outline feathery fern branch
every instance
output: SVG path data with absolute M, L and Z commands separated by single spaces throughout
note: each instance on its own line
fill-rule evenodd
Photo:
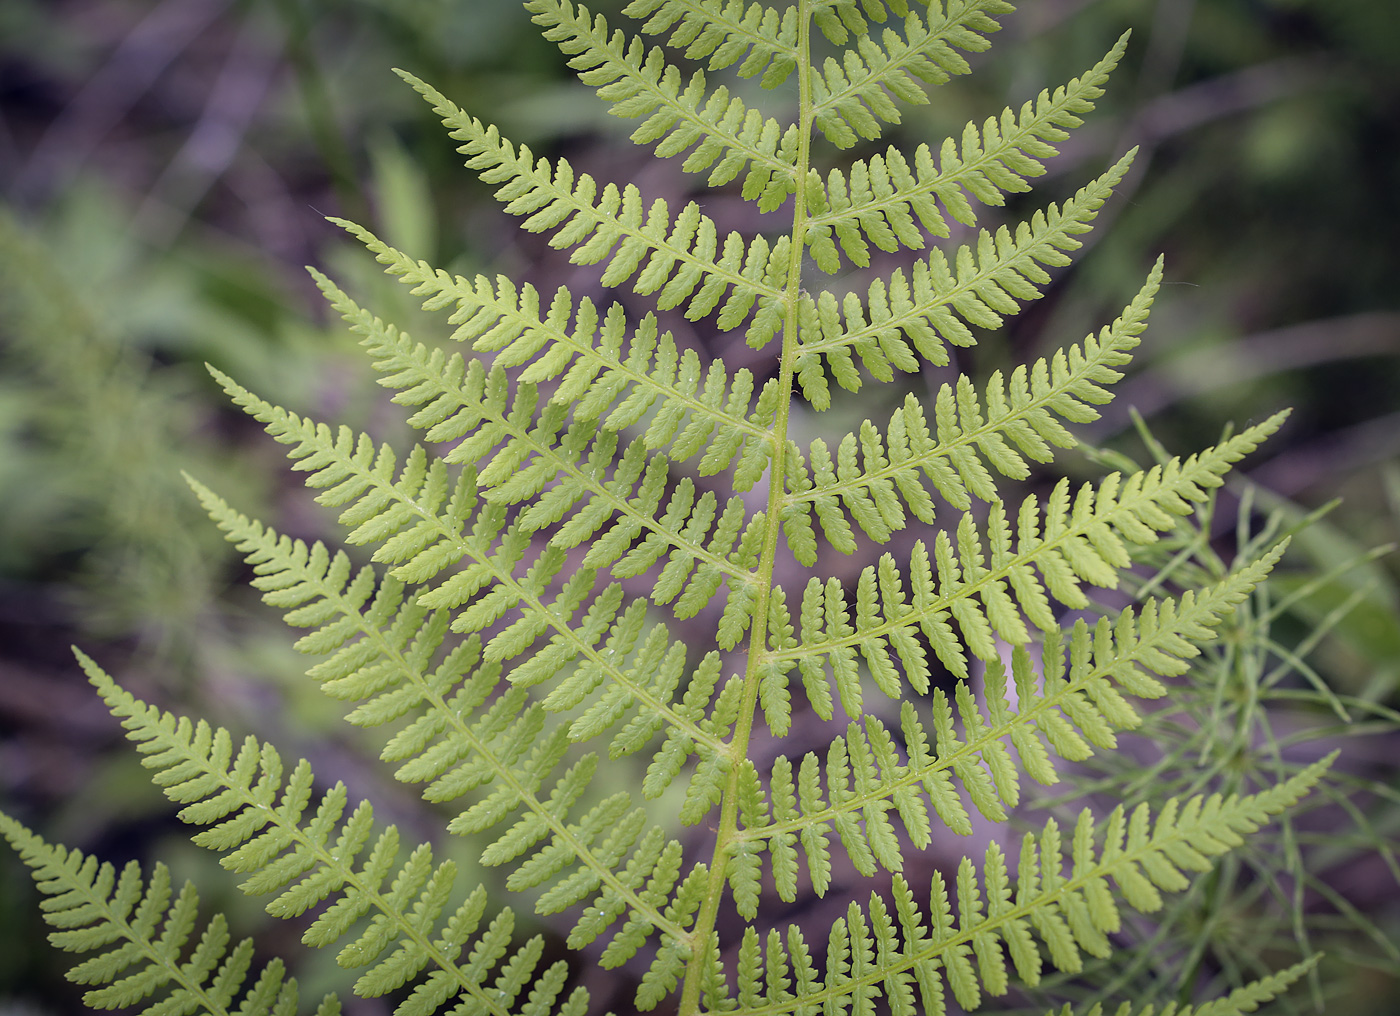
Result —
M 897 816 L 912 844 L 921 849 L 931 844 L 930 821 L 933 815 L 955 834 L 972 833 L 968 811 L 951 778 L 955 777 L 979 814 L 1000 823 L 1019 801 L 1020 773 L 1046 786 L 1059 780 L 1051 755 L 1082 762 L 1095 749 L 1115 748 L 1114 730 L 1136 729 L 1142 719 L 1123 695 L 1154 699 L 1166 692 L 1159 678 L 1179 675 L 1199 652 L 1198 644 L 1216 637 L 1215 627 L 1269 572 L 1284 549 L 1282 545 L 1206 590 L 1184 594 L 1179 600 L 1149 600 L 1138 610 L 1125 609 L 1114 623 L 1103 617 L 1092 630 L 1078 621 L 1068 640 L 1068 667 L 1061 633 L 1048 635 L 1039 669 L 1022 646 L 1012 652 L 1010 682 L 999 656 L 988 661 L 980 704 L 962 684 L 955 693 L 956 713 L 941 689 L 935 689 L 929 715 L 936 736 L 931 739 L 915 705 L 903 702 L 897 737 L 876 717 L 867 713 L 831 743 L 824 772 L 826 795 L 821 790 L 823 768 L 815 753 L 804 756 L 795 781 L 793 762 L 779 755 L 769 776 L 770 791 L 758 793 L 751 811 L 759 820 L 739 833 L 736 842 L 771 852 L 777 891 L 783 899 L 795 899 L 799 845 L 806 855 L 814 892 L 824 893 L 830 870 L 829 837 L 834 828 L 858 872 L 873 875 L 876 865 L 898 872 L 903 864 L 890 818 Z M 860 687 L 837 673 L 843 709 L 852 717 L 863 716 Z M 830 718 L 833 705 L 824 681 L 808 685 L 817 714 Z M 871 671 L 896 679 L 889 660 L 862 646 Z M 927 667 L 919 671 L 916 657 L 905 668 L 917 690 L 926 693 Z M 896 643 L 902 648 L 918 645 L 908 637 Z M 897 684 L 880 690 L 899 693 Z
M 126 1009 L 167 991 L 141 1011 L 144 1016 L 184 1016 L 195 1012 L 218 1016 L 295 1016 L 299 991 L 279 958 L 268 961 L 250 985 L 254 952 L 252 939 L 244 939 L 229 948 L 231 938 L 225 916 L 216 913 L 197 935 L 198 892 L 189 881 L 175 895 L 168 867 L 157 862 L 149 880 L 143 880 L 138 864 L 131 862 L 118 875 L 113 866 L 77 851 L 47 843 L 9 816 L 0 812 L 0 830 L 31 870 L 42 895 L 45 920 L 59 930 L 49 935 L 50 944 L 68 953 L 98 953 L 75 965 L 68 973 L 69 981 L 94 986 L 84 993 L 83 1002 L 94 1009 Z M 316 1009 L 317 1016 L 338 1016 L 339 999 L 329 994 Z
M 600 194 L 595 180 L 586 173 L 575 180 L 573 168 L 562 158 L 554 164 L 502 139 L 497 130 L 468 115 L 434 89 L 408 74 L 403 76 L 427 98 L 468 157 L 467 166 L 479 172 L 485 182 L 502 184 L 496 195 L 510 213 L 529 216 L 521 227 L 531 231 L 558 230 L 548 242 L 557 249 L 575 247 L 570 260 L 581 265 L 609 261 L 601 282 L 608 287 L 632 280 L 632 289 L 643 296 L 655 293 L 661 310 L 684 305 L 687 318 L 699 320 L 718 308 L 717 324 L 728 331 L 747 321 L 746 342 L 755 349 L 764 347 L 780 329 L 793 246 L 789 237 L 770 244 L 761 234 L 746 243 L 738 233 L 730 233 L 720 244 L 716 224 L 691 201 L 673 218 L 663 198 L 646 205 L 636 185 L 606 185 Z
M 831 399 L 821 360 L 840 386 L 852 392 L 860 390 L 864 379 L 851 360 L 854 352 L 866 372 L 879 381 L 893 380 L 893 368 L 910 373 L 920 371 L 923 360 L 936 366 L 948 363 L 947 342 L 959 346 L 975 345 L 976 337 L 967 325 L 994 329 L 1003 323 L 1002 315 L 1018 313 L 1021 301 L 1037 300 L 1050 278 L 1042 266 L 1061 266 L 1071 263 L 1067 253 L 1082 246 L 1075 236 L 1088 231 L 1094 218 L 1130 164 L 1133 152 L 1058 208 L 1054 205 L 1017 226 L 1014 236 L 1003 226 L 994 235 L 981 230 L 976 249 L 961 245 L 951 263 L 936 247 L 926 260 L 916 261 L 909 276 L 897 268 L 887 280 L 877 278 L 871 284 L 865 301 L 851 292 L 839 303 L 829 292 L 803 305 L 806 316 L 798 361 L 799 378 L 804 396 L 818 409 L 826 409 Z M 1160 264 L 1125 316 L 1133 316 L 1139 333 L 1160 277 Z M 822 234 L 812 237 L 813 253 L 828 271 L 836 271 L 837 263 Z M 911 222 L 899 227 L 906 243 L 918 247 L 923 243 Z
M 627 46 L 622 32 L 610 34 L 602 14 L 589 18 L 587 9 L 564 0 L 532 0 L 527 6 L 550 39 L 571 57 L 570 66 L 609 103 L 614 116 L 646 120 L 630 137 L 635 144 L 655 145 L 656 155 L 665 158 L 692 149 L 681 168 L 697 173 L 709 170 L 707 186 L 722 186 L 746 171 L 742 193 L 775 209 L 796 184 L 792 155 L 796 145 L 796 125 L 785 128 L 775 119 L 763 116 L 722 85 L 709 91 L 703 71 L 695 71 L 686 82 L 660 48 L 646 49 L 637 37 Z M 709 56 L 711 71 L 745 57 L 740 74 L 762 73 L 765 87 L 777 87 L 796 65 L 796 10 L 790 9 L 783 15 L 755 3 L 740 17 L 741 0 L 730 0 L 722 9 L 718 0 L 705 8 L 680 11 L 670 4 L 632 3 L 625 12 L 635 17 L 652 16 L 642 31 L 660 32 L 678 19 L 683 23 L 672 31 L 671 45 L 685 44 L 688 59 Z
M 850 148 L 859 139 L 876 140 L 883 134 L 881 123 L 898 124 L 902 121 L 894 99 L 914 106 L 929 102 L 922 83 L 935 86 L 945 83 L 953 76 L 970 73 L 970 66 L 956 49 L 980 53 L 990 45 L 984 36 L 1001 28 L 992 15 L 1010 12 L 1012 6 L 999 0 L 975 0 L 969 3 L 955 2 L 945 5 L 930 5 L 926 20 L 908 8 L 896 12 L 904 18 L 902 35 L 887 28 L 878 44 L 868 30 L 857 35 L 854 49 L 847 49 L 841 62 L 828 57 L 819 73 L 813 71 L 814 98 L 813 115 L 814 126 L 837 148 Z
M 540 316 L 538 294 L 528 285 L 518 292 L 506 279 L 493 284 L 482 276 L 471 282 L 435 269 L 387 246 L 361 227 L 345 224 L 415 295 L 426 296 L 425 307 L 435 310 L 455 303 L 456 338 L 475 338 L 474 348 L 482 352 L 501 351 L 496 361 L 503 367 L 525 366 L 518 381 L 535 385 L 564 376 L 549 398 L 554 405 L 571 407 L 576 421 L 601 420 L 605 429 L 620 430 L 637 423 L 653 407 L 657 408 L 642 437 L 645 448 L 666 451 L 672 461 L 686 461 L 705 451 L 698 468 L 703 476 L 721 471 L 738 458 L 734 481 L 737 490 L 750 489 L 766 467 L 771 453 L 771 418 L 778 390 L 773 382 L 764 385 L 752 407 L 753 375 L 742 368 L 731 377 L 719 361 L 704 368 L 695 352 L 678 350 L 669 332 L 657 334 L 656 319 L 648 314 L 629 338 L 621 310 L 614 305 L 601 319 L 591 300 L 580 300 L 572 330 L 567 324 L 574 305 L 566 292 L 557 294 L 546 315 Z
M 816 190 L 808 231 L 820 261 L 829 266 L 835 257 L 829 234 L 834 233 L 847 257 L 857 264 L 869 263 L 861 232 L 882 249 L 896 250 L 896 240 L 917 249 L 924 245 L 910 217 L 915 215 L 934 236 L 947 237 L 950 231 L 938 208 L 939 203 L 955 221 L 973 227 L 978 219 L 968 196 L 992 208 L 1004 203 L 1003 194 L 1029 190 L 1025 178 L 1044 173 L 1043 160 L 1059 153 L 1052 144 L 1068 137 L 1067 130 L 1081 125 L 1080 114 L 1090 111 L 1127 46 L 1126 34 L 1098 64 L 1084 75 L 1022 107 L 1019 116 L 1007 108 L 999 119 L 989 118 L 980 129 L 968 123 L 959 144 L 950 138 L 943 143 L 936 162 L 927 144 L 916 148 L 912 169 L 903 153 L 892 147 L 884 155 L 852 163 L 848 173 L 832 169 L 824 186 Z

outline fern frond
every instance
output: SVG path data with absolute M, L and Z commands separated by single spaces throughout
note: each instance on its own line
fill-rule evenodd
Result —
M 567 765 L 570 746 L 620 727 L 608 748 L 613 759 L 642 750 L 660 731 L 667 734 L 651 765 L 644 793 L 654 797 L 673 782 L 692 754 L 702 760 L 688 787 L 683 818 L 700 821 L 725 770 L 719 750 L 733 720 L 707 708 L 719 674 L 718 657 L 711 653 L 691 674 L 677 703 L 686 654 L 656 626 L 643 634 L 643 612 L 629 607 L 609 629 L 621 597 L 591 608 L 586 619 L 511 671 L 512 688 L 502 688 L 502 665 L 476 635 L 452 648 L 434 665 L 447 633 L 447 614 L 418 597 L 405 603 L 401 583 L 387 579 L 376 592 L 370 568 L 350 580 L 348 560 L 284 538 L 232 511 L 212 493 L 194 484 L 209 513 L 255 567 L 269 603 L 287 609 L 289 623 L 321 626 L 297 644 L 304 653 L 332 654 L 309 672 L 333 698 L 359 703 L 348 719 L 364 727 L 411 719 L 390 739 L 380 757 L 397 765 L 396 778 L 425 785 L 424 798 L 442 803 L 485 792 L 448 824 L 450 832 L 494 836 L 481 853 L 483 864 L 513 866 L 505 881 L 513 889 L 548 886 L 536 909 L 547 914 L 590 900 L 572 935 L 585 945 L 626 917 L 605 953 L 611 964 L 626 962 L 653 932 L 682 941 L 703 864 L 680 880 L 679 847 L 630 804 L 628 793 L 613 794 L 581 815 L 576 808 L 593 779 L 598 760 L 590 754 Z M 573 668 L 542 702 L 529 702 L 528 689 L 566 669 L 582 644 L 592 658 Z M 545 721 L 548 712 L 575 712 L 574 722 L 550 728 Z
M 1059 153 L 1053 144 L 1068 138 L 1067 129 L 1081 125 L 1080 114 L 1090 111 L 1126 48 L 1126 34 L 1092 70 L 1050 93 L 1044 90 L 1033 104 L 1027 101 L 1018 114 L 1009 109 L 981 125 L 968 124 L 959 142 L 947 138 L 936 160 L 927 144 L 915 149 L 913 167 L 899 150 L 891 147 L 884 155 L 851 163 L 848 177 L 839 170 L 831 170 L 823 187 L 815 190 L 806 234 L 824 267 L 834 263 L 833 233 L 847 257 L 857 264 L 868 264 L 867 239 L 883 249 L 895 251 L 900 243 L 917 248 L 924 246 L 912 224 L 915 217 L 935 236 L 950 235 L 940 207 L 957 222 L 973 227 L 978 219 L 968 196 L 990 207 L 1004 204 L 1004 194 L 1029 190 L 1026 178 L 1044 173 L 1043 160 Z
M 1001 28 L 992 15 L 1010 12 L 1012 6 L 999 0 L 954 3 L 930 5 L 925 21 L 906 4 L 895 5 L 896 13 L 903 18 L 903 34 L 886 28 L 877 44 L 872 32 L 860 32 L 840 62 L 829 56 L 819 72 L 813 68 L 813 125 L 833 144 L 842 149 L 852 147 L 858 139 L 875 140 L 883 134 L 882 123 L 899 124 L 902 120 L 895 100 L 912 105 L 927 104 L 926 85 L 937 86 L 972 69 L 958 51 L 981 52 L 990 46 L 984 35 Z
M 836 675 L 839 688 L 849 684 L 857 650 L 869 657 L 885 654 L 886 640 L 902 638 L 896 633 L 921 629 L 942 662 L 959 678 L 967 675 L 961 644 L 982 661 L 996 656 L 996 637 L 1018 646 L 1030 640 L 1022 615 L 1044 631 L 1054 630 L 1049 597 L 1074 610 L 1089 606 L 1081 585 L 1116 588 L 1120 571 L 1131 564 L 1130 547 L 1150 546 L 1205 497 L 1204 489 L 1219 486 L 1228 469 L 1279 427 L 1287 414 L 1280 414 L 1182 462 L 1179 458 L 1125 478 L 1112 473 L 1097 486 L 1085 484 L 1072 501 L 1067 479 L 1057 484 L 1042 510 L 1034 494 L 1023 500 L 1013 529 L 1004 504 L 993 502 L 984 528 L 965 512 L 952 539 L 946 530 L 938 532 L 931 551 L 921 540 L 914 544 L 908 578 L 912 600 L 907 598 L 891 557 L 863 571 L 856 590 L 857 624 L 850 626 L 844 589 L 834 580 L 810 579 L 802 601 L 802 637 L 771 657 L 786 669 L 801 663 L 810 698 L 826 663 Z M 880 680 L 882 666 L 875 677 L 887 694 L 898 695 L 896 687 Z M 962 643 L 953 634 L 949 618 L 957 623 Z M 817 691 L 813 704 L 830 700 Z
M 503 184 L 495 194 L 512 214 L 528 215 L 521 228 L 534 232 L 558 229 L 548 242 L 557 249 L 575 248 L 569 259 L 576 264 L 608 263 L 601 284 L 613 288 L 631 279 L 633 291 L 643 295 L 655 294 L 659 309 L 684 306 L 687 318 L 697 321 L 718 308 L 717 324 L 728 331 L 747 321 L 746 342 L 755 349 L 764 347 L 781 326 L 784 290 L 790 265 L 790 239 L 785 236 L 771 244 L 760 235 L 747 242 L 736 232 L 719 241 L 716 224 L 691 201 L 674 218 L 663 198 L 646 205 L 636 185 L 608 185 L 599 193 L 595 179 L 586 174 L 575 179 L 573 168 L 561 158 L 552 167 L 546 158 L 536 161 L 526 146 L 518 150 L 496 130 L 469 116 L 431 87 L 406 73 L 402 75 L 429 101 L 457 140 L 465 142 L 459 149 L 485 182 Z
M 1082 424 L 1099 418 L 1095 406 L 1112 398 L 1105 387 L 1119 381 L 1143 330 L 1161 277 L 1160 261 L 1137 297 L 1114 324 L 1081 344 L 1013 372 L 1008 380 L 997 370 L 980 396 L 966 376 L 939 388 L 931 427 L 921 402 L 910 394 L 882 431 L 868 421 L 840 440 L 834 458 L 824 440 L 816 439 L 809 448 L 810 467 L 800 459 L 793 464 L 789 483 L 790 527 L 795 536 L 808 528 L 814 514 L 828 542 L 846 554 L 855 550 L 851 519 L 872 539 L 882 543 L 907 525 L 905 508 L 921 523 L 935 521 L 934 493 L 957 510 L 967 511 L 973 497 L 988 503 L 1000 501 L 991 472 L 1022 480 L 1030 474 L 1025 458 L 1045 464 L 1053 459 L 1052 447 L 1071 448 L 1078 442 L 1060 421 Z
M 1003 226 L 994 235 L 981 230 L 975 249 L 960 245 L 951 263 L 940 249 L 915 263 L 908 278 L 901 268 L 872 283 L 865 299 L 851 292 L 839 303 L 829 292 L 803 302 L 804 318 L 795 369 L 805 397 L 819 410 L 830 406 L 828 372 L 845 390 L 860 391 L 864 378 L 852 359 L 858 357 L 864 371 L 879 381 L 892 381 L 895 369 L 911 373 L 920 371 L 924 362 L 943 366 L 949 361 L 946 345 L 971 346 L 977 339 L 968 326 L 993 329 L 1003 324 L 1003 315 L 1019 312 L 1020 302 L 1038 299 L 1051 278 L 1042 266 L 1061 266 L 1071 263 L 1067 253 L 1082 246 L 1076 236 L 1089 231 L 1094 218 L 1132 162 L 1135 150 L 1061 206 L 1053 205 L 1017 226 L 1014 235 Z M 1140 333 L 1162 272 L 1160 260 L 1147 284 L 1114 328 L 1115 333 L 1130 324 Z M 829 236 L 816 235 L 811 250 L 829 271 L 839 266 Z M 920 248 L 923 239 L 911 220 L 894 220 L 901 241 Z M 896 243 L 894 233 L 886 229 L 881 245 Z
M 1137 728 L 1141 718 L 1124 695 L 1153 700 L 1166 692 L 1158 677 L 1180 675 L 1227 615 L 1266 577 L 1284 549 L 1282 545 L 1211 587 L 1122 611 L 1115 624 L 1101 618 L 1092 630 L 1079 620 L 1067 639 L 1057 630 L 1047 636 L 1039 669 L 1024 646 L 1012 651 L 1010 680 L 999 657 L 987 661 L 982 705 L 960 681 L 953 702 L 938 688 L 924 717 L 908 700 L 903 704 L 898 735 L 873 715 L 863 715 L 856 654 L 843 654 L 835 668 L 843 711 L 855 719 L 831 744 L 824 764 L 810 752 L 798 765 L 780 755 L 771 771 L 771 821 L 766 802 L 750 809 L 755 818 L 737 837 L 751 851 L 768 850 L 779 894 L 791 900 L 796 890 L 800 845 L 816 892 L 824 892 L 831 867 L 829 842 L 833 831 L 860 873 L 902 869 L 902 859 L 893 824 L 896 818 L 913 844 L 921 850 L 931 842 L 929 824 L 933 815 L 956 834 L 969 835 L 973 829 L 962 793 L 985 818 L 1002 823 L 1019 800 L 1021 773 L 1046 786 L 1059 781 L 1052 755 L 1076 762 L 1116 744 L 1115 731 Z M 920 693 L 928 694 L 928 663 L 912 629 L 902 629 L 889 638 L 909 681 Z M 860 647 L 865 662 L 882 692 L 898 691 L 898 678 L 887 645 L 867 643 Z M 802 679 L 818 714 L 829 719 L 833 708 L 824 675 L 802 664 Z
M 781 13 L 763 3 L 740 0 L 632 0 L 622 12 L 636 19 L 647 19 L 640 29 L 644 34 L 659 35 L 670 31 L 666 44 L 678 49 L 685 46 L 683 55 L 690 60 L 706 59 L 710 70 L 718 70 L 743 61 L 736 71 L 741 78 L 762 74 L 761 85 L 773 89 L 787 79 L 797 65 L 797 9 L 791 8 Z
M 610 104 L 611 114 L 645 121 L 630 137 L 635 144 L 654 145 L 657 156 L 671 157 L 691 149 L 681 168 L 697 174 L 709 170 L 708 187 L 722 186 L 744 173 L 742 195 L 773 211 L 796 186 L 797 127 L 792 123 L 786 126 L 752 108 L 722 85 L 708 89 L 704 71 L 695 71 L 687 80 L 656 46 L 648 50 L 638 37 L 628 45 L 622 31 L 610 35 L 606 19 L 566 0 L 532 0 L 527 5 L 549 38 L 571 57 L 569 65 Z M 672 32 L 672 43 L 687 42 L 687 57 L 709 56 L 712 71 L 748 55 L 742 70 L 764 74 L 764 86 L 775 87 L 795 66 L 796 11 L 790 8 L 784 16 L 755 2 L 743 13 L 741 0 L 713 0 L 699 9 L 687 2 L 683 14 L 671 4 L 633 3 L 624 13 L 653 16 L 646 27 L 662 31 L 679 18 L 683 23 Z
M 733 466 L 736 490 L 752 489 L 772 455 L 771 421 L 776 408 L 777 386 L 770 380 L 753 400 L 754 378 L 745 368 L 730 375 L 717 360 L 705 368 L 693 350 L 679 351 L 669 331 L 659 334 L 655 316 L 648 314 L 629 335 L 622 310 L 616 303 L 601 317 L 591 299 L 581 299 L 575 312 L 572 299 L 562 288 L 542 315 L 539 295 L 530 285 L 517 290 L 506 279 L 468 281 L 409 258 L 361 228 L 344 223 L 416 295 L 425 296 L 424 307 L 433 311 L 454 304 L 455 339 L 472 339 L 475 351 L 497 353 L 495 363 L 502 367 L 524 367 L 518 380 L 533 385 L 563 377 L 548 400 L 554 406 L 569 409 L 575 422 L 599 421 L 603 429 L 617 431 L 636 425 L 652 413 L 641 439 L 645 449 L 665 451 L 672 462 L 685 462 L 702 454 L 696 470 L 708 476 Z M 455 397 L 422 410 L 416 419 L 437 424 L 457 413 Z M 363 316 L 318 274 L 318 281 L 342 313 L 352 315 L 357 328 Z M 458 382 L 461 359 L 433 353 Z
M 402 859 L 398 832 L 392 825 L 376 832 L 372 808 L 366 801 L 350 809 L 346 787 L 338 783 L 317 798 L 312 770 L 303 759 L 288 773 L 276 748 L 250 737 L 237 747 L 227 730 L 167 714 L 132 697 L 90 660 L 78 654 L 84 670 L 141 754 L 168 798 L 184 806 L 180 819 L 203 828 L 193 842 L 220 853 L 222 866 L 247 877 L 240 887 L 251 895 L 275 895 L 265 907 L 274 917 L 293 918 L 324 902 L 333 901 L 304 932 L 303 941 L 318 948 L 339 944 L 338 963 L 347 969 L 365 968 L 354 987 L 361 997 L 382 996 L 419 981 L 401 1011 L 407 1016 L 429 1016 L 454 997 L 493 1016 L 513 1016 L 516 997 L 539 966 L 541 939 L 531 940 L 506 959 L 514 920 L 511 910 L 503 910 L 483 929 L 487 892 L 480 886 L 455 903 L 456 866 L 450 860 L 434 864 L 430 846 L 419 846 Z M 587 1005 L 587 991 L 578 987 L 561 1000 L 568 966 L 560 960 L 541 972 L 536 984 L 542 1010 L 564 1016 L 581 1016 Z
M 93 1009 L 129 1009 L 147 1016 L 187 1016 L 198 1012 L 215 1016 L 291 1016 L 298 1011 L 298 988 L 279 958 L 268 961 L 252 981 L 253 941 L 245 938 L 232 946 L 226 917 L 217 913 L 199 930 L 197 889 L 189 881 L 175 894 L 168 867 L 157 862 L 149 880 L 144 880 L 137 862 L 128 863 L 118 876 L 114 867 L 78 851 L 50 844 L 7 815 L 0 813 L 0 830 L 30 869 L 41 894 L 45 921 L 58 930 L 49 935 L 50 944 L 69 953 L 98 953 L 75 964 L 67 979 L 89 987 L 82 1000 Z M 337 997 L 328 994 L 316 1010 L 317 1016 L 337 1016 L 341 1009 Z
M 367 312 L 319 274 L 317 283 L 362 339 L 387 387 L 401 389 L 394 401 L 418 408 L 408 422 L 427 431 L 429 440 L 454 443 L 445 462 L 470 466 L 484 501 L 497 506 L 535 501 L 513 524 L 524 535 L 557 526 L 548 545 L 566 551 L 590 542 L 583 569 L 610 569 L 616 578 L 650 578 L 653 602 L 672 605 L 677 617 L 692 617 L 724 587 L 738 590 L 740 603 L 750 595 L 763 515 L 750 515 L 739 495 L 731 496 L 721 509 L 712 493 L 699 495 L 688 477 L 670 489 L 669 460 L 664 456 L 647 457 L 645 439 L 632 440 L 619 455 L 619 434 L 597 426 L 587 407 L 590 397 L 574 405 L 574 423 L 564 426 L 567 407 L 553 401 L 542 407 L 531 384 L 511 388 L 499 363 L 488 372 L 478 361 L 429 350 Z M 699 466 L 702 474 L 713 471 L 747 435 L 740 431 L 736 440 L 713 440 Z M 749 472 L 767 458 L 744 453 L 738 471 Z M 413 582 L 425 577 L 410 562 L 397 573 Z M 658 573 L 650 569 L 664 558 L 667 566 Z M 742 610 L 737 606 L 729 612 L 737 624 Z
M 1085 809 L 1066 846 L 1053 819 L 1039 836 L 1025 835 L 1014 879 L 1000 847 L 994 843 L 985 851 L 980 878 L 971 858 L 963 858 L 951 893 L 941 874 L 934 875 L 925 910 L 919 906 L 908 883 L 896 873 L 893 887 L 894 913 L 877 893 L 864 910 L 854 900 L 830 931 L 825 975 L 795 998 L 784 990 L 769 995 L 760 980 L 763 961 L 751 958 L 738 988 L 762 999 L 762 1012 L 805 1012 L 810 1005 L 835 1013 L 868 1011 L 882 995 L 896 1012 L 943 1016 L 947 989 L 965 1011 L 978 1007 L 984 995 L 1003 995 L 1009 986 L 1008 954 L 1020 980 L 1037 985 L 1046 963 L 1071 974 L 1083 968 L 1083 953 L 1102 957 L 1112 952 L 1108 936 L 1120 930 L 1119 899 L 1142 913 L 1160 909 L 1162 892 L 1179 892 L 1190 884 L 1186 874 L 1209 871 L 1213 859 L 1244 843 L 1242 838 L 1296 802 L 1324 776 L 1330 757 L 1276 786 L 1249 796 L 1213 796 L 1168 801 L 1154 817 L 1145 804 L 1126 816 L 1121 806 L 1100 823 Z M 796 960 L 801 933 L 791 929 L 786 947 L 778 936 L 770 936 L 768 963 L 781 969 Z M 1287 971 L 1275 982 L 1254 988 L 1253 996 L 1263 999 L 1289 979 Z M 1237 1010 L 1250 1004 L 1243 995 L 1232 1004 Z

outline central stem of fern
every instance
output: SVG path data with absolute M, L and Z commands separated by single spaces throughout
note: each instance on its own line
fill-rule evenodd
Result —
M 691 934 L 692 945 L 678 1009 L 680 1016 L 691 1016 L 700 1010 L 707 953 L 725 891 L 727 858 L 739 838 L 739 784 L 757 715 L 762 663 L 765 655 L 777 549 L 780 543 L 789 449 L 787 436 L 799 333 L 802 276 L 808 213 L 806 184 L 809 170 L 813 122 L 810 39 L 811 25 L 810 0 L 797 0 L 796 74 L 799 88 L 793 215 L 785 291 L 785 311 L 779 368 L 777 405 L 771 430 L 772 449 L 764 538 L 756 577 L 757 587 L 741 703 L 728 751 L 729 769 L 720 805 L 720 815 L 709 872 L 709 887 Z

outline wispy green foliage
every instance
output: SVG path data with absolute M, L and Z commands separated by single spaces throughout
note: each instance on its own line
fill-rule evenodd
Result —
M 996 842 L 917 890 L 904 873 L 941 832 L 972 833 L 973 813 L 999 824 L 1021 800 L 1021 776 L 1045 785 L 1143 721 L 1135 699 L 1159 698 L 1278 561 L 1281 543 L 1203 587 L 1148 597 L 1092 625 L 1076 614 L 1123 580 L 1283 419 L 1277 415 L 1193 456 L 1012 502 L 995 475 L 1016 480 L 1076 441 L 1068 426 L 1092 421 L 1133 354 L 1163 275 L 1160 263 L 1116 322 L 1072 347 L 976 385 L 966 377 L 842 438 L 797 444 L 793 412 L 831 404 L 831 380 L 848 391 L 941 364 L 1039 295 L 1128 169 L 1127 157 L 1071 199 L 842 294 L 813 273 L 869 264 L 869 249 L 919 250 L 1027 185 L 1099 95 L 1127 40 L 1079 79 L 908 157 L 892 149 L 820 175 L 813 153 L 873 140 L 986 45 L 1010 6 L 998 0 L 805 0 L 781 7 L 715 0 L 635 0 L 633 35 L 569 0 L 529 0 L 525 8 L 617 116 L 643 121 L 633 137 L 713 187 L 733 180 L 758 211 L 791 211 L 784 235 L 724 235 L 695 200 L 676 210 L 632 183 L 605 182 L 533 153 L 407 73 L 508 212 L 614 289 L 652 298 L 657 311 L 637 316 L 615 301 L 448 273 L 343 223 L 431 311 L 446 311 L 458 349 L 420 344 L 317 275 L 423 440 L 405 452 L 271 404 L 215 370 L 231 399 L 266 427 L 370 561 L 280 535 L 192 482 L 209 515 L 247 558 L 266 601 L 300 629 L 312 676 L 358 726 L 382 732 L 382 760 L 448 815 L 445 824 L 540 915 L 561 914 L 568 948 L 640 971 L 635 1005 L 693 1013 L 945 1013 L 950 995 L 964 1010 L 1114 952 L 1125 909 L 1151 914 L 1318 783 L 1328 760 L 1245 794 L 1192 793 L 1155 807 L 1080 812 L 1064 834 L 1053 820 L 1022 840 L 1017 857 Z M 336 950 L 360 996 L 394 996 L 402 1013 L 584 1014 L 590 998 L 538 938 L 515 942 L 515 919 L 426 845 L 406 843 L 338 784 L 320 792 L 309 763 L 287 769 L 272 746 L 144 705 L 84 659 L 90 677 L 196 835 L 279 918 L 313 914 L 302 940 Z M 795 923 L 722 939 L 725 913 L 756 921 L 767 885 L 783 900 L 830 891 L 834 866 L 846 862 L 863 877 L 890 871 L 889 893 L 849 902 L 822 944 Z M 764 369 L 705 362 L 662 326 L 667 310 L 737 335 L 770 358 Z M 795 107 L 771 119 L 673 61 L 676 53 L 793 93 Z M 82 868 L 54 891 L 87 891 L 98 903 L 73 918 L 92 932 L 57 944 L 86 950 L 142 889 L 109 886 Z M 789 736 L 798 720 L 837 721 L 822 750 L 758 763 L 757 738 Z M 151 969 L 195 992 L 218 960 L 150 945 Z M 1304 973 L 1300 966 L 1199 1010 L 1245 1012 Z M 829 564 L 866 540 L 890 550 L 847 582 Z M 66 857 L 9 822 L 6 833 L 47 873 Z M 148 920 L 122 928 L 139 951 L 157 932 Z M 658 821 L 663 799 L 702 837 Z

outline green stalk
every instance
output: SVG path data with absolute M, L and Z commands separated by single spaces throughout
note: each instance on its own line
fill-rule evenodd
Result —
M 813 110 L 810 76 L 810 0 L 798 0 L 798 149 L 795 170 L 793 221 L 786 282 L 785 315 L 778 381 L 779 397 L 771 433 L 773 444 L 763 548 L 757 575 L 758 585 L 741 701 L 733 737 L 728 748 L 729 774 L 721 799 L 721 811 L 710 865 L 708 890 L 691 933 L 692 951 L 687 964 L 678 1010 L 679 1016 L 693 1016 L 700 1008 L 705 952 L 725 896 L 725 866 L 730 851 L 739 837 L 738 825 L 740 769 L 747 756 L 757 714 L 762 662 L 767 654 L 766 641 L 777 550 L 781 539 L 782 509 L 785 501 L 788 431 L 799 330 L 800 300 L 807 220 L 806 183 L 810 162 Z

